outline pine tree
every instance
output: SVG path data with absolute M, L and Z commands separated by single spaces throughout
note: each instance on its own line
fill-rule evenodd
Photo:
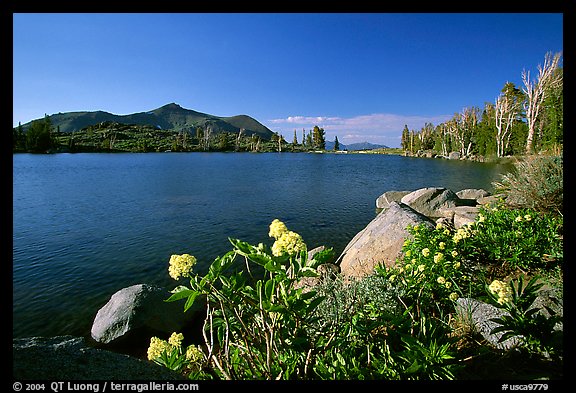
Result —
M 336 151 L 340 150 L 340 146 L 339 143 L 337 135 L 336 137 L 335 135 L 334 146 L 333 150 Z
M 324 150 L 325 148 L 325 133 L 324 129 L 317 126 L 314 126 L 312 139 L 313 137 L 313 144 L 315 149 Z

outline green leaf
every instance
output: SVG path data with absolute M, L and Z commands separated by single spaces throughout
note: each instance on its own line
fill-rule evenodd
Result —
M 264 290 L 266 299 L 269 301 L 272 301 L 275 289 L 275 281 L 271 279 L 266 281 Z
M 302 277 L 318 277 L 319 275 L 315 269 L 308 267 L 303 267 L 299 272 L 299 276 Z
M 417 360 L 414 360 L 410 367 L 409 367 L 404 371 L 409 374 L 410 374 L 418 372 L 421 368 L 421 366 L 419 365 Z
M 282 265 L 275 260 L 271 260 L 264 265 L 263 265 L 265 269 L 271 272 L 277 272 L 282 269 Z
M 335 255 L 333 248 L 328 248 L 314 254 L 313 258 L 312 259 L 313 263 L 309 266 L 316 267 L 321 264 L 330 262 L 334 257 Z
M 192 292 L 192 294 L 190 294 L 185 304 L 184 308 L 184 312 L 185 312 L 193 305 L 195 300 L 199 294 L 198 292 Z
M 245 256 L 255 253 L 255 247 L 249 244 L 248 242 L 242 241 L 238 239 L 229 238 L 229 240 L 235 249 L 235 252 Z
M 172 292 L 172 295 L 167 299 L 164 301 L 169 302 L 175 301 L 191 296 L 196 291 L 191 290 L 184 286 L 178 286 L 180 287 L 176 287 Z
M 272 258 L 269 256 L 265 254 L 259 253 L 253 253 L 248 255 L 247 254 L 247 258 L 253 262 L 265 267 L 270 263 L 272 262 Z

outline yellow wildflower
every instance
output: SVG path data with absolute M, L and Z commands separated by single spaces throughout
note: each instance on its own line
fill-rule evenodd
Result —
M 479 214 L 478 217 L 478 222 L 481 223 L 485 221 L 485 216 L 484 216 L 481 214 Z
M 171 346 L 164 340 L 162 340 L 157 337 L 152 337 L 150 341 L 149 347 L 147 351 L 147 355 L 149 360 L 154 360 L 161 356 L 164 351 L 171 351 Z
M 454 249 L 451 253 L 452 257 L 456 257 L 458 254 L 459 253 L 455 250 Z
M 516 222 L 521 222 L 523 219 L 523 217 L 521 216 L 517 216 L 515 219 Z
M 453 268 L 455 269 L 459 269 L 459 268 L 461 265 L 462 264 L 458 261 L 457 261 L 453 264 Z
M 490 292 L 498 296 L 497 302 L 500 304 L 508 303 L 512 302 L 512 290 L 509 285 L 502 281 L 498 280 L 494 280 L 489 286 Z
M 528 214 L 524 216 L 524 220 L 529 221 L 531 221 L 532 218 L 531 215 Z
M 449 296 L 449 299 L 453 301 L 456 301 L 459 297 L 459 296 L 456 292 L 452 292 Z
M 174 332 L 170 337 L 168 341 L 169 344 L 176 348 L 180 347 L 184 338 L 183 334 Z
M 436 226 L 436 229 L 439 230 L 443 228 L 444 227 L 442 223 L 440 222 L 438 222 Z
M 428 257 L 430 253 L 430 252 L 429 248 L 424 248 L 423 250 L 422 248 L 422 252 L 421 250 L 423 256 L 426 257 Z
M 410 257 L 411 255 L 411 250 L 407 250 L 405 254 L 406 257 Z
M 468 238 L 471 236 L 470 232 L 465 228 L 467 227 L 462 227 L 458 229 L 456 233 L 453 237 L 453 241 L 456 243 L 457 243 L 461 240 Z
M 438 281 L 436 282 L 442 285 L 444 285 L 446 282 L 445 278 L 441 276 L 439 276 L 436 281 Z
M 444 250 L 446 245 L 445 246 L 445 242 L 440 242 L 439 244 L 439 248 L 440 250 Z
M 197 363 L 203 360 L 204 356 L 204 355 L 202 351 L 199 347 L 196 347 L 192 345 L 188 347 L 186 351 L 185 356 L 188 361 L 192 363 Z
M 283 233 L 278 237 L 272 247 L 272 252 L 274 256 L 280 256 L 284 254 L 293 255 L 298 253 L 307 249 L 306 245 L 303 241 L 302 237 L 298 234 L 292 231 L 287 231 Z
M 445 234 L 443 235 L 449 235 L 450 234 L 450 230 L 447 228 L 446 228 L 443 233 Z
M 173 279 L 178 280 L 180 276 L 185 277 L 189 277 L 193 267 L 196 262 L 196 258 L 189 254 L 183 254 L 181 255 L 172 255 L 169 262 L 169 274 Z
M 420 264 L 417 269 L 417 270 L 421 272 L 424 271 L 426 266 L 424 264 Z
M 393 282 L 395 280 L 396 276 L 396 274 L 395 276 L 394 274 L 389 277 L 389 282 Z
M 444 257 L 445 256 L 441 253 L 436 253 L 434 257 L 434 261 L 435 263 L 439 263 L 443 261 Z
M 289 232 L 285 224 L 281 221 L 277 219 L 274 219 L 271 224 L 269 228 L 270 228 L 269 233 L 269 237 L 274 237 L 272 238 L 279 239 L 285 232 Z
M 452 285 L 452 282 L 448 281 L 445 283 L 445 287 L 448 289 L 450 289 Z

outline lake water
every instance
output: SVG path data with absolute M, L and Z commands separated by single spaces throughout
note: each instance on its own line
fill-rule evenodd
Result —
M 213 259 L 231 249 L 227 237 L 238 238 L 255 244 L 262 242 L 271 245 L 273 240 L 268 237 L 268 226 L 275 217 L 285 222 L 288 228 L 302 235 L 309 248 L 325 244 L 340 253 L 349 241 L 375 217 L 375 199 L 383 193 L 392 190 L 413 190 L 424 187 L 447 187 L 455 192 L 465 188 L 482 188 L 492 191 L 491 183 L 511 167 L 505 165 L 381 155 L 281 153 L 186 153 L 102 154 L 13 155 L 13 336 L 88 335 L 95 315 L 115 291 L 134 284 L 147 283 L 173 288 L 176 283 L 168 276 L 167 267 L 171 254 L 190 253 L 198 258 L 198 270 L 204 271 Z

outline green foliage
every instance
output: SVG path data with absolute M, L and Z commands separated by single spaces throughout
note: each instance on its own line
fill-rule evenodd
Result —
M 52 133 L 52 129 L 49 117 L 46 116 L 43 120 L 34 121 L 27 131 L 26 134 L 26 147 L 27 151 L 36 153 L 49 151 L 53 145 L 51 131 Z
M 404 243 L 402 257 L 393 268 L 377 267 L 375 274 L 353 281 L 344 281 L 342 277 L 322 275 L 317 268 L 333 258 L 333 251 L 329 249 L 309 255 L 301 237 L 276 219 L 270 225 L 270 236 L 277 239 L 271 248 L 261 243 L 256 246 L 237 239 L 230 239 L 232 250 L 215 259 L 203 276 L 192 273 L 193 256 L 172 256 L 170 270 L 190 279 L 188 286 L 177 285 L 168 301 L 184 300 L 184 312 L 200 301 L 206 304 L 206 316 L 202 330 L 204 342 L 192 373 L 189 358 L 167 351 L 153 360 L 172 369 L 185 369 L 193 378 L 248 379 L 329 379 L 448 380 L 465 374 L 467 352 L 459 351 L 459 338 L 453 327 L 454 303 L 460 296 L 485 298 L 489 265 L 506 262 L 518 268 L 531 269 L 549 269 L 552 254 L 561 259 L 561 239 L 552 235 L 562 224 L 561 218 L 529 210 L 481 209 L 477 221 L 458 230 L 439 224 L 435 227 L 417 226 L 407 228 L 411 236 Z M 526 284 L 521 277 L 516 285 L 495 281 L 488 289 L 489 298 L 499 307 L 504 307 L 510 314 L 495 320 L 500 326 L 493 332 L 504 333 L 502 340 L 519 335 L 526 351 L 561 358 L 561 333 L 555 332 L 554 327 L 561 319 L 547 307 L 548 318 L 533 303 L 542 284 L 534 278 Z M 309 279 L 316 280 L 313 286 L 301 285 Z M 238 262 L 243 262 L 246 268 L 237 270 Z
M 520 276 L 517 280 L 512 280 L 509 284 L 511 296 L 510 301 L 500 303 L 497 295 L 487 287 L 486 291 L 495 305 L 506 310 L 509 313 L 491 320 L 499 324 L 491 333 L 503 333 L 499 341 L 502 342 L 512 337 L 518 337 L 522 342 L 521 346 L 531 353 L 543 354 L 557 358 L 561 357 L 563 353 L 562 342 L 562 334 L 554 329 L 557 323 L 563 322 L 563 318 L 547 306 L 537 307 L 534 303 L 543 284 L 538 276 L 534 276 L 525 285 L 524 277 Z
M 313 144 L 314 148 L 320 150 L 324 150 L 325 148 L 325 133 L 324 129 L 317 126 L 314 126 L 312 133 Z
M 454 301 L 463 294 L 480 291 L 472 280 L 473 273 L 471 270 L 464 251 L 473 233 L 473 227 L 464 227 L 456 231 L 439 223 L 435 228 L 420 225 L 407 228 L 412 238 L 405 241 L 403 248 L 403 256 L 392 269 L 381 267 L 377 268 L 377 272 L 395 283 L 397 290 L 401 290 L 403 294 L 403 302 L 407 305 L 417 314 L 421 313 L 428 314 L 438 317 L 452 309 Z
M 179 286 L 168 300 L 172 301 L 186 298 L 185 311 L 202 295 L 207 304 L 207 316 L 204 327 L 205 342 L 209 350 L 209 358 L 216 366 L 216 370 L 223 379 L 288 379 L 303 375 L 306 361 L 305 354 L 314 338 L 314 332 L 307 331 L 305 327 L 313 321 L 312 312 L 322 299 L 313 291 L 305 291 L 295 285 L 300 279 L 317 276 L 315 268 L 325 254 L 321 252 L 309 260 L 306 251 L 286 252 L 274 252 L 262 244 L 255 246 L 236 239 L 229 239 L 234 249 L 213 262 L 204 276 L 192 275 L 189 287 Z M 247 270 L 235 272 L 229 271 L 237 257 L 244 258 Z M 282 242 L 286 250 L 294 250 Z
M 474 235 L 467 243 L 466 248 L 463 252 L 486 265 L 490 264 L 497 265 L 509 264 L 512 269 L 520 268 L 524 270 L 545 269 L 551 270 L 563 263 L 563 218 L 549 213 L 540 213 L 531 209 L 483 208 L 480 213 L 480 219 L 477 223 Z
M 497 191 L 504 194 L 506 198 L 506 203 L 512 207 L 530 208 L 540 211 L 555 211 L 561 214 L 563 207 L 563 156 L 544 156 L 528 156 L 516 162 L 512 172 L 502 175 L 500 181 L 492 183 Z

